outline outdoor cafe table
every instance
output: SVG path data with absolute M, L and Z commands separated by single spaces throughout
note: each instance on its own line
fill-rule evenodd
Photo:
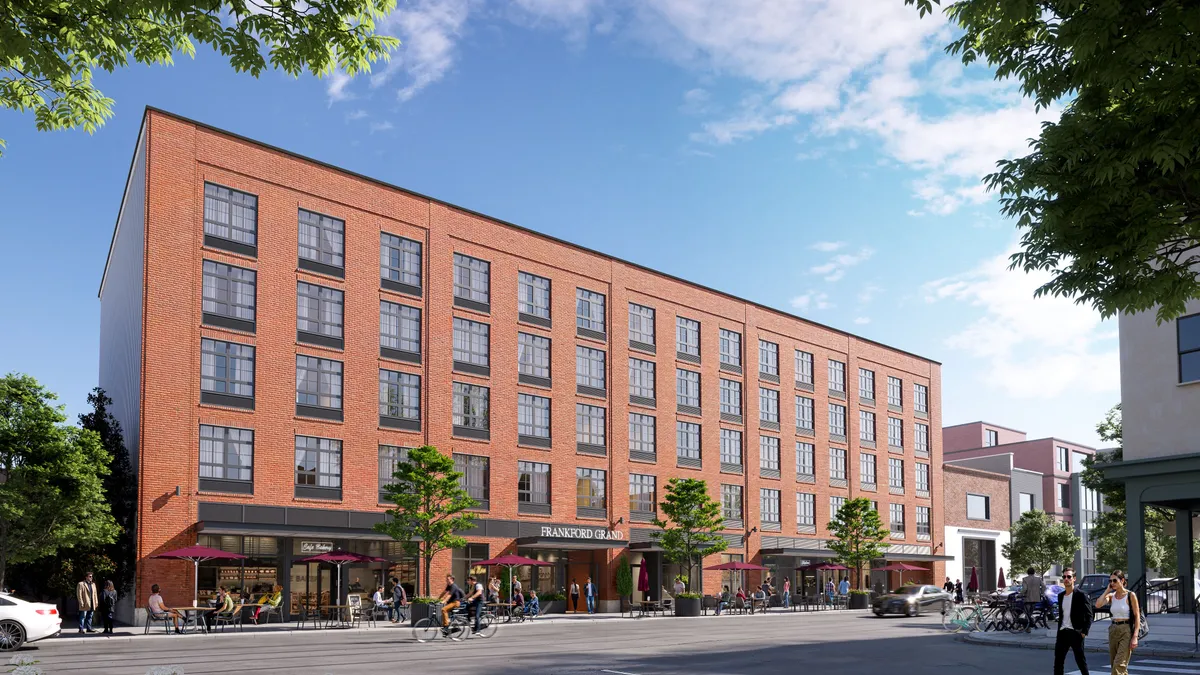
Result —
M 498 617 L 503 617 L 505 622 L 508 623 L 512 621 L 512 609 L 515 605 L 515 603 L 495 602 L 486 603 L 486 607 L 492 607 Z
M 339 627 L 349 627 L 349 611 L 352 605 L 327 605 L 319 608 L 318 613 L 322 610 L 329 610 L 329 616 L 324 627 L 329 628 L 334 627 L 335 623 Z
M 190 628 L 194 630 L 198 630 L 203 622 L 207 630 L 207 621 L 204 615 L 215 611 L 215 607 L 206 607 L 193 606 L 191 607 L 178 607 L 174 608 L 184 616 L 184 625 L 183 630 L 186 631 Z
M 658 605 L 658 602 L 654 600 L 648 600 L 644 599 L 639 602 L 639 608 L 640 616 L 644 616 L 648 614 L 653 615 Z

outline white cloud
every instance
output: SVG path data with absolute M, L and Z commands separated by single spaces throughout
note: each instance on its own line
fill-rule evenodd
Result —
M 355 121 L 363 119 L 369 116 L 369 113 L 365 110 L 359 109 L 345 115 L 345 119 L 348 121 Z
M 853 253 L 843 253 L 832 256 L 826 263 L 810 267 L 809 274 L 824 275 L 824 279 L 829 282 L 835 282 L 844 277 L 847 269 L 856 266 L 872 257 L 876 251 L 869 247 L 864 247 Z
M 834 252 L 844 247 L 847 243 L 840 241 L 823 241 L 821 242 L 816 242 L 808 247 L 812 250 L 823 252 Z
M 832 308 L 834 306 L 826 293 L 815 291 L 809 291 L 801 295 L 792 298 L 790 302 L 791 306 L 798 310 L 804 310 L 813 309 L 820 310 Z
M 384 121 L 382 122 L 374 122 L 369 125 L 369 131 L 372 133 L 388 131 L 394 128 L 393 124 L 389 121 Z
M 953 303 L 977 309 L 982 315 L 945 339 L 945 345 L 981 362 L 976 375 L 979 386 L 998 388 L 1010 397 L 1022 399 L 1052 399 L 1072 390 L 1092 393 L 1119 392 L 1119 358 L 1111 324 L 1102 320 L 1096 312 L 1067 298 L 1050 297 L 1034 298 L 1034 290 L 1049 279 L 1047 274 L 1028 274 L 1008 269 L 1009 257 L 1016 249 L 1015 245 L 1003 254 L 983 261 L 971 272 L 930 282 L 923 287 L 927 301 Z
M 864 304 L 869 303 L 885 289 L 877 285 L 868 283 L 863 286 L 858 295 L 857 298 L 859 302 Z
M 706 113 L 709 109 L 709 102 L 711 98 L 711 94 L 706 90 L 702 88 L 694 88 L 685 92 L 683 98 L 683 103 L 680 108 L 681 112 L 691 115 L 696 115 Z
M 353 97 L 346 89 L 351 80 L 350 76 L 340 70 L 336 70 L 329 75 L 327 86 L 327 94 L 330 104 L 348 99 Z
M 857 325 L 865 325 L 870 323 L 871 319 L 868 317 L 856 317 L 853 322 Z

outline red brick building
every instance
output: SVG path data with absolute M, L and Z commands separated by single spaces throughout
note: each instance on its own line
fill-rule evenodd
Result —
M 670 477 L 704 478 L 725 509 L 729 550 L 704 564 L 736 559 L 765 563 L 780 578 L 806 563 L 828 558 L 826 524 L 838 498 L 870 495 L 894 533 L 888 559 L 932 562 L 931 580 L 941 575 L 941 433 L 939 363 L 158 110 L 146 111 L 101 287 L 101 384 L 111 396 L 140 471 L 137 603 L 143 606 L 151 583 L 161 583 L 168 602 L 182 603 L 191 596 L 192 565 L 149 556 L 197 541 L 250 556 L 244 563 L 201 565 L 201 596 L 221 583 L 254 591 L 279 583 L 290 606 L 328 596 L 331 571 L 293 561 L 334 545 L 388 558 L 389 564 L 344 570 L 341 588 L 367 588 L 394 573 L 410 586 L 418 579 L 416 563 L 371 529 L 387 508 L 379 493 L 402 449 L 428 444 L 454 455 L 482 508 L 468 547 L 437 558 L 433 578 L 452 569 L 461 577 L 483 558 L 515 551 L 551 562 L 525 584 L 552 592 L 592 575 L 610 608 L 614 562 L 622 553 L 649 567 L 654 588 L 669 586 L 676 571 L 650 539 L 650 521 Z M 711 571 L 694 580 L 711 594 L 723 580 Z

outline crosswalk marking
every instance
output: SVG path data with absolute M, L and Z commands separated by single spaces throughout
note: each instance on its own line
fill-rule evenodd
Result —
M 1132 675 L 1156 673 L 1172 673 L 1188 675 L 1200 675 L 1200 663 L 1190 663 L 1178 661 L 1148 660 L 1130 661 L 1128 672 Z M 1094 672 L 1105 672 L 1111 668 L 1106 664 L 1101 666 L 1093 666 L 1089 668 Z M 1068 673 L 1067 675 L 1081 675 L 1081 671 L 1077 670 Z

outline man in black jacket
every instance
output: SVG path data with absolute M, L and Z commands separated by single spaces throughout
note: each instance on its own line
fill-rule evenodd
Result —
M 1078 668 L 1081 675 L 1089 675 L 1084 650 L 1084 641 L 1090 629 L 1093 617 L 1092 603 L 1086 593 L 1075 588 L 1075 573 L 1072 567 L 1066 567 L 1063 572 L 1064 590 L 1059 594 L 1057 601 L 1059 618 L 1055 648 L 1054 675 L 1063 675 L 1066 655 L 1068 650 L 1072 651 Z

